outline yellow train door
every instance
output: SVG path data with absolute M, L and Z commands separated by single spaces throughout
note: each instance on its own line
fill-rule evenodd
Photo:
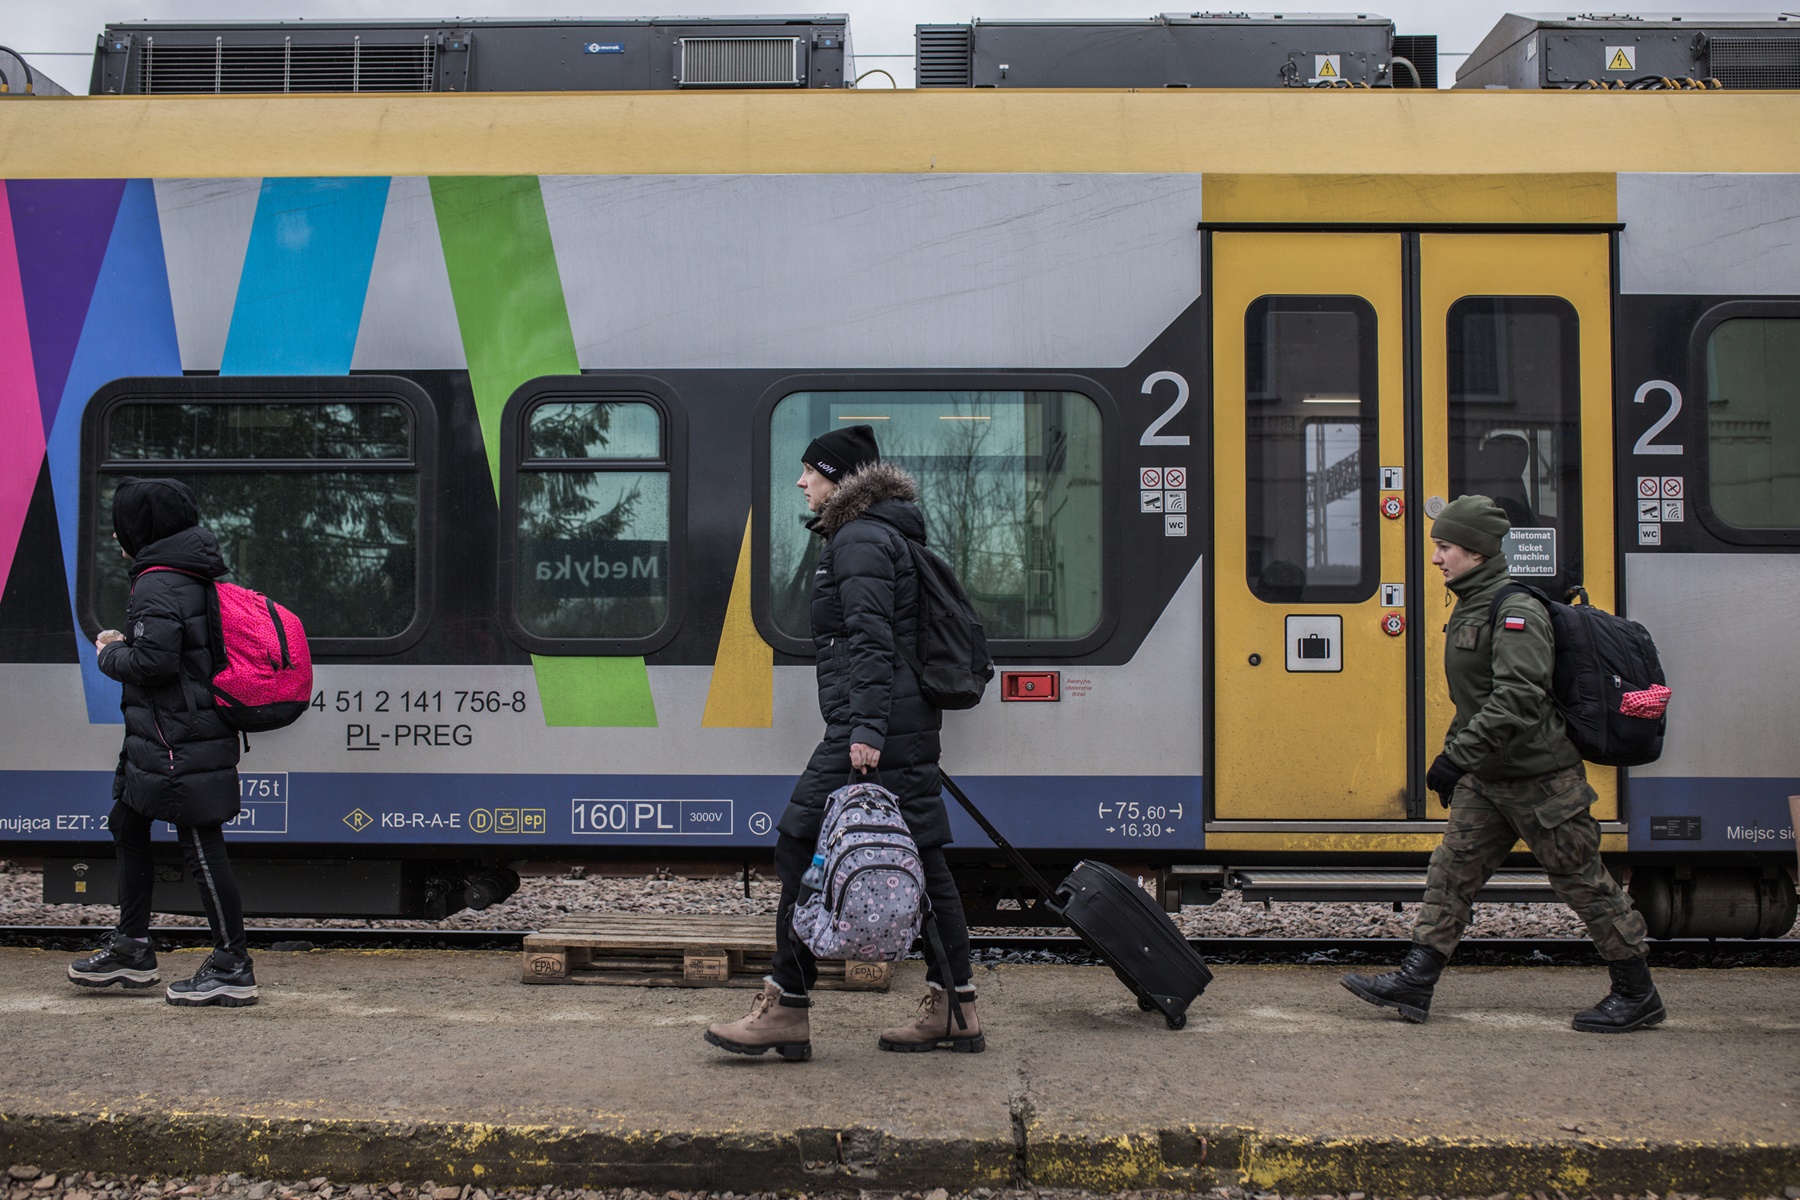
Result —
M 1456 234 L 1218 231 L 1211 235 L 1213 373 L 1212 821 L 1389 823 L 1444 815 L 1423 789 L 1424 767 L 1439 749 L 1451 714 L 1441 670 L 1447 589 L 1429 560 L 1427 530 L 1444 501 L 1466 492 L 1490 494 L 1514 517 L 1507 553 L 1519 576 L 1557 595 L 1580 583 L 1597 605 L 1613 604 L 1609 244 L 1605 234 Z M 1595 770 L 1603 820 L 1617 812 L 1611 771 Z
M 1423 234 L 1418 237 L 1423 537 L 1442 502 L 1464 493 L 1487 494 L 1505 508 L 1514 525 L 1505 549 L 1514 577 L 1559 598 L 1579 584 L 1594 604 L 1616 612 L 1612 430 L 1611 254 L 1603 234 Z M 1438 573 L 1427 566 L 1424 593 L 1424 762 L 1435 756 L 1453 714 L 1442 669 L 1449 592 Z M 1617 771 L 1589 765 L 1588 776 L 1600 797 L 1592 815 L 1606 822 L 1617 818 Z M 1434 795 L 1425 805 L 1426 814 L 1441 817 L 1445 812 Z

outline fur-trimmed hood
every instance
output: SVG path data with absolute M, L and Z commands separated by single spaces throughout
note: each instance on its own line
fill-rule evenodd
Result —
M 922 540 L 924 535 L 922 516 L 917 507 L 920 495 L 916 480 L 905 470 L 889 462 L 878 462 L 867 465 L 844 479 L 836 488 L 809 528 L 829 539 L 850 522 L 865 516 L 873 515 L 897 527 L 907 536 Z M 879 504 L 883 511 L 872 512 Z

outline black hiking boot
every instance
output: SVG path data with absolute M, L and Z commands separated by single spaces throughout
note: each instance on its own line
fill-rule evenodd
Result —
M 79 987 L 102 988 L 117 983 L 128 989 L 148 988 L 159 982 L 157 959 L 149 941 L 141 942 L 115 931 L 107 936 L 98 950 L 68 965 L 68 978 Z
M 1666 1010 L 1652 981 L 1645 957 L 1635 957 L 1608 963 L 1612 984 L 1611 991 L 1594 1006 L 1577 1014 L 1571 1023 L 1576 1031 L 1599 1033 L 1620 1033 L 1656 1025 L 1666 1019 Z
M 218 1005 L 222 1007 L 241 1007 L 256 1004 L 258 993 L 249 956 L 214 950 L 192 978 L 171 984 L 165 992 L 168 1003 L 178 1006 Z
M 1408 1022 L 1421 1023 L 1427 1019 L 1435 985 L 1447 960 L 1446 956 L 1429 947 L 1414 945 L 1397 971 L 1375 976 L 1351 973 L 1342 977 L 1342 985 L 1359 997 L 1375 1005 L 1393 1008 Z

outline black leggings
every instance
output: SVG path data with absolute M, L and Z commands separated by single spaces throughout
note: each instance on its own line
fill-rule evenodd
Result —
M 240 894 L 226 852 L 221 823 L 194 826 L 176 825 L 178 839 L 202 901 L 216 949 L 242 955 L 247 951 Z M 119 932 L 127 936 L 142 938 L 149 935 L 155 867 L 151 843 L 152 821 L 121 801 L 114 803 L 108 822 L 114 840 L 117 869 L 117 897 L 120 910 Z
M 775 866 L 782 885 L 777 917 L 776 948 L 770 977 L 788 996 L 804 996 L 818 980 L 816 956 L 792 931 L 793 914 L 799 899 L 802 875 L 811 863 L 816 843 L 780 834 L 775 850 Z M 919 851 L 928 893 L 954 981 L 944 981 L 942 967 L 926 945 L 927 980 L 943 987 L 969 985 L 972 977 L 968 931 L 962 901 L 942 848 L 933 847 Z

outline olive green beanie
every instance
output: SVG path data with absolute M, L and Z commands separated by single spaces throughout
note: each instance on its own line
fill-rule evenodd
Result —
M 1493 557 L 1501 553 L 1503 536 L 1511 529 L 1510 521 L 1501 508 L 1489 497 L 1481 495 L 1463 495 L 1448 504 L 1434 521 L 1430 533 L 1431 538 L 1450 542 L 1486 557 Z

